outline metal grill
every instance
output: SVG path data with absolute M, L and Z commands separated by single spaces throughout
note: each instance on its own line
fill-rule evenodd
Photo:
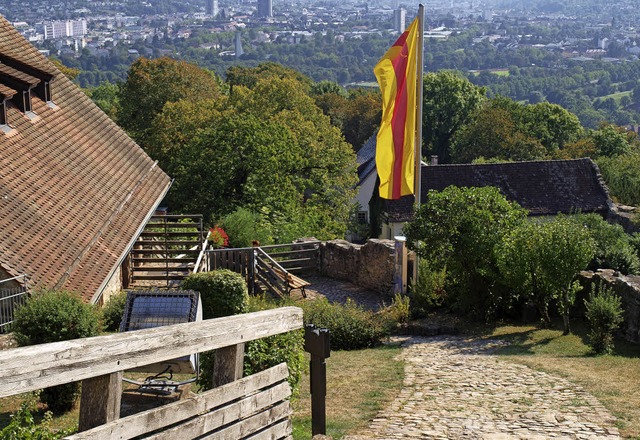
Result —
M 198 293 L 193 291 L 156 291 L 132 291 L 127 293 L 127 300 L 124 314 L 120 329 L 121 332 L 130 331 L 195 321 L 198 307 Z
M 19 276 L 4 280 L 0 280 L 0 334 L 6 333 L 10 332 L 13 323 L 15 310 L 26 302 L 30 292 L 29 287 L 29 281 L 26 275 Z M 3 286 L 9 285 L 10 280 L 23 284 L 19 287 L 9 288 Z
M 120 327 L 120 332 L 132 331 L 189 322 L 194 322 L 202 320 L 202 310 L 198 292 L 187 290 L 152 290 L 148 291 L 128 291 L 123 317 Z M 192 355 L 142 367 L 137 368 L 131 371 L 154 373 L 195 373 L 197 369 L 197 355 Z

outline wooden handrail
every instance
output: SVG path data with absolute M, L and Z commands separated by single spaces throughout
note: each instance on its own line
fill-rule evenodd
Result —
M 30 346 L 0 351 L 0 398 L 52 386 L 119 372 L 125 370 L 195 353 L 234 346 L 245 342 L 302 328 L 302 309 L 295 307 L 285 307 L 276 309 L 197 322 L 178 324 L 124 333 Z

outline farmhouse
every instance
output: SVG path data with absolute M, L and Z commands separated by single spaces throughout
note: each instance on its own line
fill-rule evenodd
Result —
M 144 151 L 113 122 L 78 88 L 16 31 L 5 18 L 0 16 L 0 280 L 27 275 L 34 284 L 79 292 L 85 301 L 93 303 L 101 302 L 111 291 L 120 289 L 120 266 L 140 232 L 169 189 L 170 179 Z
M 449 186 L 468 187 L 496 186 L 508 200 L 515 201 L 528 210 L 530 216 L 549 216 L 561 213 L 568 214 L 579 211 L 585 213 L 597 213 L 607 218 L 616 212 L 596 164 L 589 158 L 570 160 L 535 161 L 481 164 L 462 164 L 432 165 L 422 164 L 421 196 L 423 201 L 427 200 L 429 190 L 442 190 Z M 387 200 L 383 202 L 381 223 L 382 231 L 379 238 L 390 238 L 402 234 L 402 225 L 413 217 L 414 196 L 405 196 L 398 200 Z M 376 179 L 374 155 L 370 155 L 370 160 L 361 162 L 359 169 L 363 171 L 360 177 L 359 199 L 362 205 L 368 207 L 374 205 L 370 202 L 375 198 L 374 183 Z

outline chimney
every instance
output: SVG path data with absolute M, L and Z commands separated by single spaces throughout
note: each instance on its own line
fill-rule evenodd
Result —
M 433 166 L 438 165 L 438 157 L 437 155 L 433 155 L 431 156 L 430 157 L 430 165 Z

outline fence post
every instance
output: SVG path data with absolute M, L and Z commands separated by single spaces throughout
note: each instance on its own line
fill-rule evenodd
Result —
M 311 325 L 305 326 L 305 338 L 304 349 L 311 354 L 310 367 L 310 386 L 312 401 L 312 436 L 319 435 L 326 435 L 326 358 L 330 357 L 330 334 L 328 329 L 318 329 Z
M 214 353 L 213 380 L 213 388 L 226 384 L 241 379 L 243 375 L 244 343 L 239 344 L 227 347 L 216 349 Z
M 122 371 L 83 380 L 80 405 L 79 420 L 79 426 L 78 430 L 82 432 L 119 418 L 122 390 Z

